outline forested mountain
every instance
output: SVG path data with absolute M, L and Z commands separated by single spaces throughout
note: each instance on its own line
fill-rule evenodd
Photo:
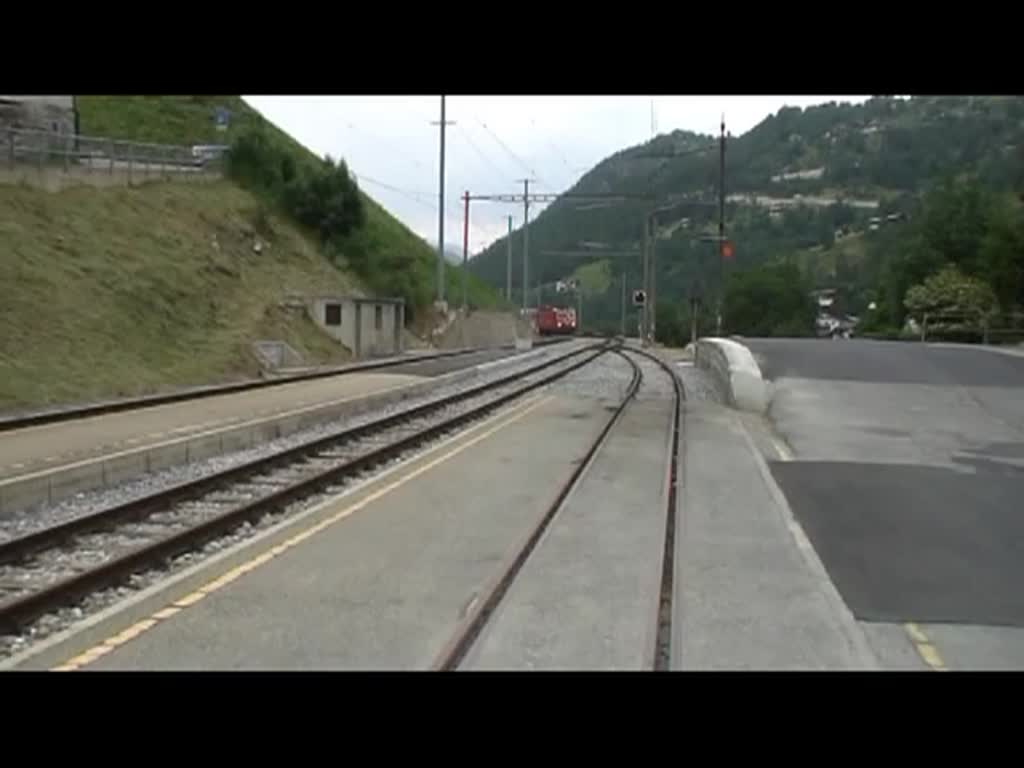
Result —
M 653 198 L 605 204 L 560 198 L 529 225 L 529 288 L 546 301 L 556 297 L 546 286 L 576 272 L 584 287 L 584 322 L 591 328 L 618 328 L 621 275 L 630 287 L 639 287 L 641 267 L 639 256 L 554 256 L 551 251 L 579 251 L 599 244 L 623 251 L 639 250 L 645 212 L 670 202 L 676 206 L 657 218 L 656 262 L 659 316 L 673 322 L 691 294 L 711 300 L 732 275 L 769 265 L 797 266 L 805 288 L 840 288 L 851 313 L 864 314 L 873 303 L 880 311 L 874 324 L 899 326 L 904 320 L 903 292 L 946 263 L 965 264 L 964 272 L 998 282 L 1002 309 L 1024 302 L 1017 276 L 1022 264 L 1012 253 L 996 253 L 996 240 L 1012 251 L 1021 218 L 1017 195 L 1024 191 L 1024 99 L 1017 97 L 927 97 L 904 99 L 879 97 L 858 105 L 830 103 L 807 109 L 784 108 L 742 136 L 727 138 L 725 160 L 726 234 L 734 244 L 735 256 L 723 264 L 714 245 L 700 237 L 718 233 L 719 150 L 717 137 L 678 131 L 611 155 L 586 174 L 570 193 L 649 194 Z M 498 287 L 504 283 L 506 250 L 504 237 L 470 261 L 474 272 Z M 513 295 L 521 297 L 523 237 L 520 230 L 513 235 Z M 904 270 L 901 264 L 913 251 L 916 267 Z

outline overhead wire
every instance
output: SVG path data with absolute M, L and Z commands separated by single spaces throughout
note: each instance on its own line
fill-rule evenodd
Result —
M 521 165 L 536 182 L 542 183 L 541 179 L 531 167 L 524 161 L 503 141 L 498 137 L 496 133 L 483 122 L 479 117 L 474 117 L 477 121 L 507 153 Z
M 470 146 L 481 160 L 488 165 L 500 176 L 506 176 L 505 172 L 498 168 L 497 165 L 488 158 L 474 141 L 469 133 L 460 123 L 456 125 L 458 127 Z

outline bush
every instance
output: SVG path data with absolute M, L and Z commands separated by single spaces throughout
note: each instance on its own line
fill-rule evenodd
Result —
M 336 164 L 328 156 L 320 167 L 310 172 L 294 176 L 285 186 L 284 202 L 287 210 L 301 223 L 318 233 L 323 243 L 335 243 L 365 224 L 365 212 L 357 185 L 348 172 L 347 167 L 343 161 Z
M 274 142 L 262 128 L 258 127 L 240 135 L 233 143 L 228 153 L 226 167 L 228 175 L 243 185 L 269 198 L 295 220 L 317 234 L 323 243 L 336 245 L 339 241 L 360 228 L 365 222 L 365 213 L 359 189 L 343 161 L 335 162 L 329 156 L 319 163 L 299 165 L 288 149 Z
M 790 264 L 774 264 L 733 273 L 727 283 L 723 305 L 723 324 L 727 332 L 751 336 L 808 336 L 813 334 L 817 308 L 810 294 L 810 289 L 797 267 Z

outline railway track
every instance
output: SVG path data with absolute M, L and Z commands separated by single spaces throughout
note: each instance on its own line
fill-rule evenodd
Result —
M 514 373 L 303 444 L 239 466 L 178 485 L 0 543 L 0 633 L 15 634 L 45 614 L 74 604 L 92 593 L 130 580 L 133 575 L 151 570 L 262 517 L 358 477 L 578 369 L 617 346 L 605 340 Z
M 674 586 L 674 561 L 679 453 L 681 436 L 681 409 L 685 395 L 680 380 L 666 363 L 655 356 L 642 350 L 631 349 L 627 352 L 615 350 L 632 365 L 633 377 L 625 395 L 547 509 L 494 579 L 482 590 L 481 595 L 435 661 L 433 668 L 439 671 L 456 671 L 469 653 L 543 536 L 564 506 L 571 493 L 584 479 L 595 457 L 607 440 L 629 405 L 637 396 L 643 381 L 642 369 L 630 355 L 635 354 L 650 360 L 663 370 L 672 380 L 674 393 L 672 413 L 673 422 L 666 483 L 665 533 L 663 550 L 660 554 L 662 562 L 654 647 L 651 654 L 654 671 L 669 670 L 672 632 L 672 598 Z
M 263 389 L 306 381 L 440 361 L 454 358 L 465 357 L 498 350 L 514 350 L 514 344 L 490 349 L 464 349 L 357 363 L 340 367 L 335 367 L 309 372 L 272 378 L 190 389 L 164 394 L 114 400 L 78 406 L 64 407 L 4 416 L 0 416 L 0 433 L 36 426 L 72 421 L 107 414 L 134 410 L 204 398 L 230 395 L 252 390 Z M 562 342 L 567 339 L 546 339 L 534 341 L 534 346 L 548 346 Z

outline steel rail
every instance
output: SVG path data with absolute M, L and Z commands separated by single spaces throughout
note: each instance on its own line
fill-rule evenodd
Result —
M 140 409 L 211 397 L 216 397 L 296 383 L 440 360 L 514 348 L 513 344 L 495 347 L 462 349 L 400 358 L 395 358 L 357 363 L 268 379 L 250 380 L 228 384 L 199 387 L 163 394 L 113 400 L 75 406 L 57 408 L 4 416 L 0 416 L 0 433 L 37 426 L 78 420 L 95 416 Z M 545 346 L 563 341 L 559 339 L 535 341 L 534 346 Z
M 620 351 L 616 350 L 633 368 L 633 376 L 627 392 L 564 484 L 546 510 L 496 576 L 483 590 L 481 599 L 477 601 L 435 660 L 433 669 L 437 671 L 454 671 L 464 660 L 544 534 L 563 506 L 573 489 L 577 487 L 591 465 L 597 453 L 606 442 L 613 428 L 619 421 L 629 403 L 633 401 L 642 382 L 642 372 L 637 363 Z

